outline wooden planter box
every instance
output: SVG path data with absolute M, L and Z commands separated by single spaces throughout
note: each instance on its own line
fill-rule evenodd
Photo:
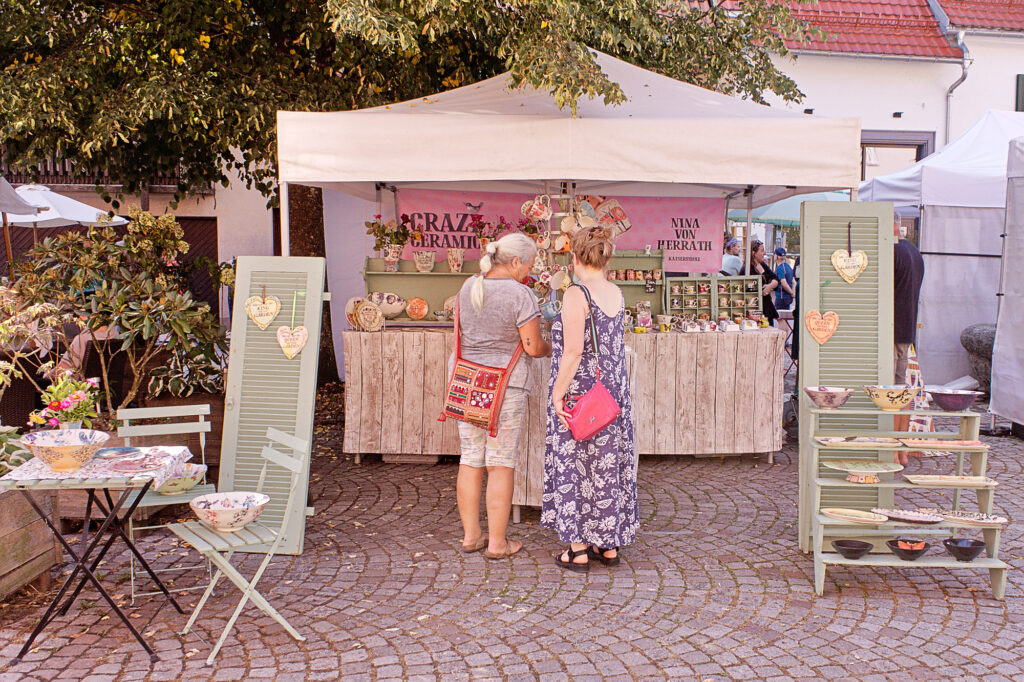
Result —
M 41 590 L 48 588 L 50 583 L 50 568 L 61 561 L 62 554 L 60 544 L 19 490 L 0 493 L 0 583 L 0 599 L 4 599 L 26 585 L 35 581 Z M 53 515 L 55 526 L 58 514 L 54 511 L 58 503 L 54 492 L 32 492 L 34 498 L 44 510 Z

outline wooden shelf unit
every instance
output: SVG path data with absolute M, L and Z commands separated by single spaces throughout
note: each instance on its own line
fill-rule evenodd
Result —
M 665 279 L 664 296 L 664 307 L 668 314 L 679 315 L 694 315 L 699 319 L 700 314 L 707 314 L 709 320 L 717 320 L 720 313 L 727 313 L 731 320 L 737 313 L 746 318 L 750 312 L 762 312 L 762 301 L 759 276 L 728 276 L 712 275 L 705 277 L 669 277 Z M 695 293 L 686 293 L 687 285 L 695 287 Z M 680 293 L 672 293 L 673 285 L 678 285 Z M 727 298 L 729 305 L 725 306 L 720 305 L 723 298 Z M 700 291 L 702 283 L 708 290 L 705 294 Z
M 898 479 L 904 472 L 879 474 L 880 483 L 855 483 L 844 480 L 842 472 L 821 468 L 821 459 L 833 455 L 838 459 L 877 459 L 902 451 L 919 451 L 920 447 L 879 448 L 874 449 L 825 446 L 815 441 L 812 446 L 811 476 L 812 506 L 811 524 L 816 594 L 822 595 L 827 567 L 832 565 L 905 567 L 922 569 L 939 568 L 989 569 L 993 597 L 1002 599 L 1005 592 L 1007 564 L 998 558 L 1001 526 L 977 526 L 956 522 L 932 524 L 916 524 L 892 521 L 879 524 L 852 524 L 821 515 L 821 495 L 823 489 L 895 490 L 908 489 L 949 489 L 953 491 L 953 510 L 959 510 L 961 491 L 975 490 L 979 512 L 991 514 L 995 486 L 921 485 Z M 843 408 L 826 410 L 814 408 L 807 411 L 813 421 L 812 436 L 839 435 L 918 438 L 938 440 L 953 437 L 959 440 L 978 440 L 981 414 L 972 412 L 945 412 L 933 410 L 904 410 L 893 412 L 867 408 Z M 824 416 L 865 416 L 924 415 L 954 417 L 961 421 L 958 432 L 935 432 L 851 431 L 843 434 L 833 427 L 827 430 L 819 429 L 819 417 Z M 958 536 L 964 530 L 981 531 L 986 545 L 984 555 L 971 562 L 960 562 L 948 555 L 939 555 L 946 550 L 941 544 L 942 539 Z M 915 561 L 904 561 L 890 553 L 882 540 L 903 535 L 936 538 L 929 554 Z M 955 460 L 955 475 L 964 475 L 965 454 L 970 461 L 971 476 L 986 476 L 988 446 L 971 446 L 949 451 Z M 826 538 L 839 538 L 876 540 L 874 550 L 860 559 L 846 559 L 836 553 L 824 551 Z

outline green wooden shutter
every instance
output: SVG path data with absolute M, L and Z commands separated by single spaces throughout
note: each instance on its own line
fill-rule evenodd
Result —
M 874 405 L 860 387 L 864 385 L 891 384 L 893 374 L 893 204 L 882 202 L 804 202 L 802 206 L 801 243 L 800 316 L 809 310 L 834 311 L 840 316 L 838 330 L 826 343 L 820 345 L 809 335 L 803 321 L 799 321 L 800 337 L 799 379 L 800 389 L 800 542 L 805 551 L 809 546 L 811 507 L 813 499 L 812 481 L 815 476 L 833 477 L 845 474 L 819 467 L 818 473 L 811 470 L 814 417 L 807 410 L 814 407 L 801 387 L 823 385 L 857 388 L 846 404 L 850 407 L 870 408 Z M 865 489 L 822 489 L 821 505 L 865 509 L 892 504 L 893 490 Z M 848 224 L 852 225 L 852 248 L 867 253 L 868 266 L 852 285 L 841 278 L 831 263 L 831 253 L 848 245 Z M 877 430 L 892 422 L 890 416 L 820 416 L 819 429 L 847 431 Z M 877 459 L 876 451 L 843 451 L 844 459 Z
M 272 427 L 311 443 L 323 301 L 328 297 L 324 292 L 325 258 L 243 256 L 238 258 L 232 318 L 229 364 L 226 387 L 224 429 L 218 490 L 256 490 L 263 461 L 260 451 L 267 444 L 266 429 Z M 260 519 L 270 527 L 280 524 L 284 514 L 290 483 L 290 472 L 270 465 L 263 490 L 272 498 Z M 281 310 L 265 331 L 261 329 L 245 314 L 244 303 L 248 297 L 263 294 L 276 297 L 281 300 Z M 303 547 L 306 507 L 303 502 L 290 510 L 290 519 L 278 553 L 301 554 Z M 286 358 L 277 341 L 276 332 L 281 325 L 307 327 L 308 341 L 299 354 L 291 360 Z M 307 488 L 310 453 L 304 455 L 303 488 Z

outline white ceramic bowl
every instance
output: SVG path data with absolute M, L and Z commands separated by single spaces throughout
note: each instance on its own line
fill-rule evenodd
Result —
M 109 438 L 109 434 L 101 431 L 85 429 L 57 429 L 59 430 L 39 431 L 27 434 L 21 437 L 21 443 L 55 472 L 68 472 L 78 470 L 91 459 Z
M 212 493 L 194 498 L 189 504 L 200 520 L 216 530 L 223 532 L 234 532 L 240 530 L 257 518 L 270 500 L 269 496 L 259 493 L 237 492 Z
M 915 387 L 892 385 L 884 385 L 870 386 L 866 385 L 862 387 L 877 407 L 884 411 L 899 411 L 908 406 L 920 390 L 920 387 Z
M 849 389 L 836 387 L 820 386 L 814 387 L 808 386 L 803 389 L 814 404 L 823 409 L 833 409 L 837 408 L 845 403 L 853 392 L 853 389 Z
M 207 469 L 207 465 L 201 464 L 185 463 L 183 469 L 182 474 L 173 478 L 169 479 L 161 486 L 157 488 L 157 492 L 164 495 L 175 495 L 192 489 L 201 481 Z
M 405 299 L 393 293 L 386 292 L 380 295 L 381 301 L 378 303 L 375 301 L 386 319 L 393 319 L 401 314 L 405 310 L 407 303 Z

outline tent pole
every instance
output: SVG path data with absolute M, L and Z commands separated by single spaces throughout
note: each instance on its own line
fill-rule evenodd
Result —
M 744 234 L 744 264 L 744 273 L 750 275 L 750 247 L 752 232 L 752 214 L 753 186 L 748 186 L 747 191 L 747 200 L 746 223 Z
M 290 256 L 290 234 L 288 190 L 289 183 L 283 181 L 279 188 L 280 205 L 279 209 L 280 225 L 281 256 Z
M 0 213 L 0 217 L 2 217 L 2 226 L 7 258 L 9 265 L 9 275 L 12 275 L 13 261 L 13 255 L 8 223 L 7 217 L 7 213 Z

